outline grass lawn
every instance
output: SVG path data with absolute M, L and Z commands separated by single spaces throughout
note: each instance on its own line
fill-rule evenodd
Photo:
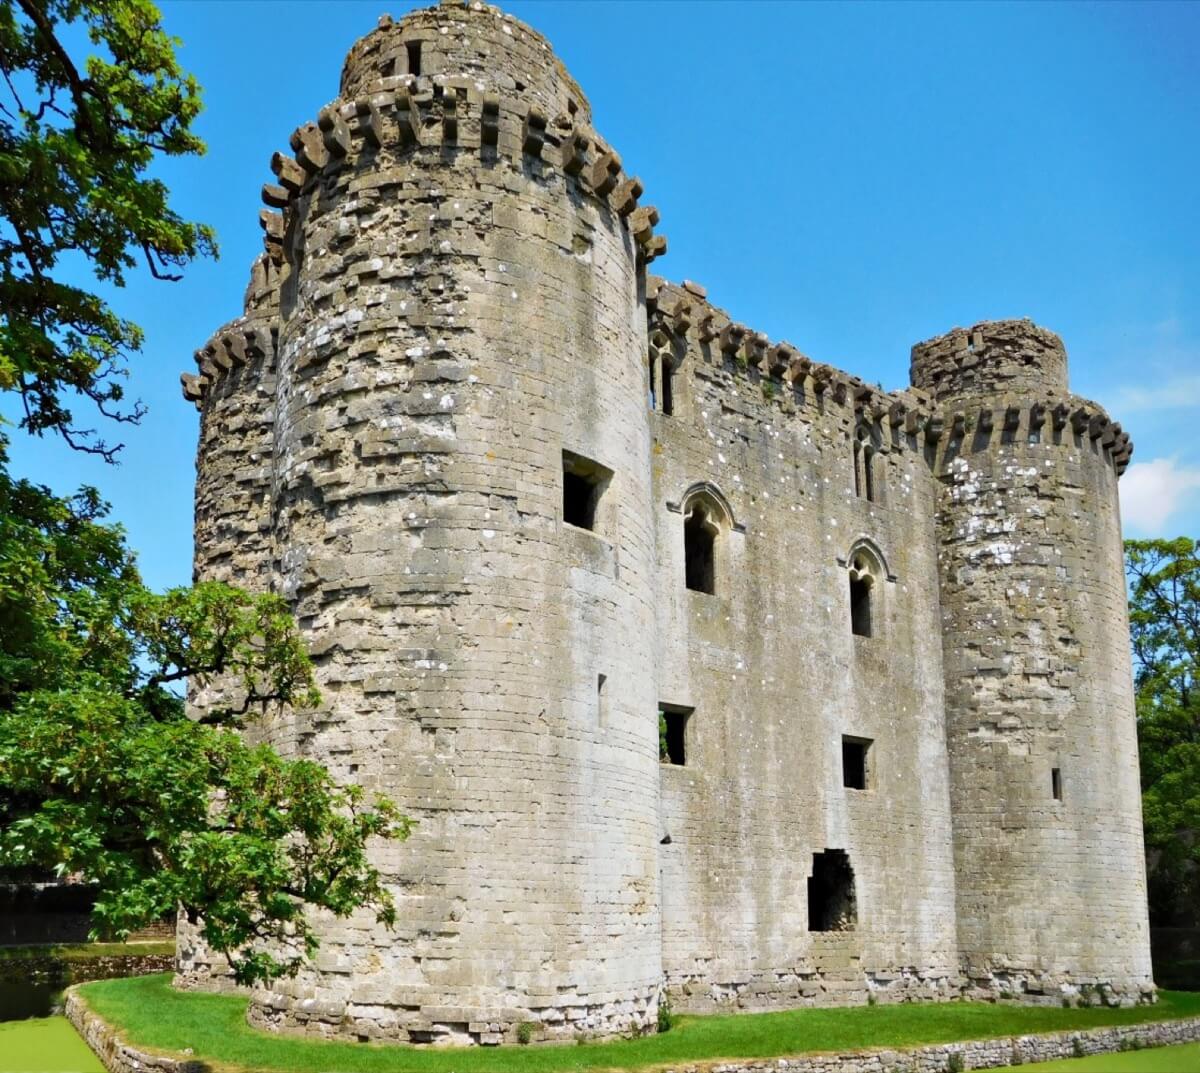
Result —
M 1200 1042 L 1169 1047 L 1102 1055 L 1094 1055 L 1079 1059 L 1071 1059 L 1040 1064 L 1031 1067 L 1039 1073 L 1196 1073 L 1200 1068 Z
M 0 1022 L 0 1073 L 104 1073 L 103 1067 L 65 1018 L 60 1016 L 27 1020 Z
M 286 1073 L 503 1073 L 512 1069 L 537 1073 L 578 1070 L 635 1069 L 690 1060 L 773 1057 L 809 1051 L 901 1046 L 1135 1023 L 1200 1015 L 1200 993 L 1161 991 L 1159 1004 L 1129 1009 L 1034 1007 L 965 1003 L 926 1004 L 802 1010 L 753 1015 L 683 1016 L 670 1032 L 637 1040 L 527 1047 L 418 1049 L 404 1046 L 322 1042 L 276 1036 L 250 1029 L 244 1021 L 246 998 L 177 992 L 170 989 L 168 973 L 151 976 L 95 982 L 79 988 L 94 1011 L 123 1029 L 130 1041 L 145 1048 L 176 1052 L 191 1047 L 195 1055 L 220 1066 Z

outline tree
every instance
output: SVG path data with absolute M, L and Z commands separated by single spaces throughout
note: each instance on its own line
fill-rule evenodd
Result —
M 368 802 L 358 787 L 340 787 L 318 763 L 286 760 L 238 731 L 259 728 L 261 738 L 280 710 L 317 704 L 312 669 L 284 602 L 209 583 L 156 595 L 145 589 L 120 529 L 104 522 L 106 508 L 93 489 L 66 500 L 8 473 L 4 439 L 0 436 L 0 874 L 27 876 L 48 869 L 96 884 L 95 931 L 118 937 L 181 906 L 212 948 L 229 954 L 239 980 L 251 982 L 294 970 L 317 946 L 306 912 L 313 907 L 344 915 L 364 906 L 386 924 L 394 917 L 392 898 L 366 854 L 369 840 L 406 837 L 410 824 L 386 798 Z M 144 409 L 123 399 L 128 356 L 140 348 L 142 333 L 96 294 L 64 280 L 64 263 L 83 260 L 100 284 L 120 287 L 140 258 L 160 280 L 215 248 L 212 231 L 171 211 L 166 187 L 147 172 L 158 157 L 201 153 L 204 146 L 189 128 L 200 108 L 199 87 L 178 66 L 158 10 L 147 0 L 0 0 L 0 390 L 19 396 L 24 430 L 57 433 L 72 447 L 114 461 L 119 448 L 79 425 L 70 407 L 81 398 L 112 422 L 137 422 Z M 177 691 L 186 683 L 226 699 L 192 722 Z M 66 45 L 81 29 L 98 53 L 79 63 Z
M 0 68 L 7 97 L 0 93 L 0 343 L 0 390 L 17 392 L 22 408 L 21 426 L 34 434 L 55 431 L 74 447 L 113 460 L 119 448 L 78 425 L 72 407 L 75 397 L 90 401 L 100 414 L 116 422 L 137 422 L 144 412 L 140 403 L 126 404 L 127 355 L 140 349 L 143 335 L 137 325 L 120 317 L 96 294 L 63 280 L 63 260 L 84 257 L 98 281 L 120 287 L 139 256 L 157 278 L 178 279 L 177 269 L 197 256 L 216 253 L 211 229 L 185 220 L 169 208 L 166 185 L 146 174 L 156 157 L 200 154 L 205 146 L 189 127 L 200 110 L 199 87 L 176 63 L 173 40 L 162 29 L 160 12 L 147 0 L 0 0 Z M 66 23 L 77 23 L 104 55 L 91 55 L 81 65 L 69 53 L 58 33 Z
M 304 908 L 319 907 L 343 915 L 365 905 L 385 924 L 393 920 L 392 898 L 366 856 L 367 839 L 407 836 L 410 823 L 385 799 L 366 806 L 361 788 L 336 786 L 322 766 L 305 760 L 286 761 L 265 745 L 250 745 L 238 731 L 249 719 L 266 720 L 283 705 L 318 703 L 311 667 L 284 602 L 274 595 L 252 596 L 213 582 L 156 596 L 143 586 L 120 529 L 103 522 L 105 507 L 90 489 L 69 500 L 7 474 L 0 452 L 0 868 L 75 874 L 97 883 L 96 929 L 119 937 L 182 906 L 212 947 L 230 953 L 239 978 L 246 982 L 294 970 L 317 945 Z M 224 682 L 232 700 L 192 722 L 171 685 L 185 679 L 201 687 Z
M 1200 665 L 1200 557 L 1196 540 L 1182 537 L 1172 540 L 1126 541 L 1126 562 L 1130 588 L 1130 614 L 1135 673 L 1136 699 L 1152 919 L 1156 925 L 1195 924 L 1200 900 L 1200 703 L 1197 676 Z

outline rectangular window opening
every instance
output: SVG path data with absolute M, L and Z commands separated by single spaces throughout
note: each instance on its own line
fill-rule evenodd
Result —
M 592 531 L 596 530 L 599 504 L 613 472 L 596 462 L 564 449 L 562 456 L 563 474 L 563 520 L 570 525 Z
M 869 788 L 869 751 L 872 744 L 871 739 L 843 736 L 842 747 L 843 787 L 864 791 Z
M 857 636 L 870 637 L 872 633 L 870 583 L 864 579 L 852 579 L 850 581 L 850 602 L 852 633 Z
M 664 360 L 662 364 L 662 413 L 667 416 L 673 416 L 673 383 L 674 367 L 670 361 Z
M 874 463 L 874 450 L 868 447 L 863 450 L 863 473 L 865 498 L 870 502 L 874 502 L 875 498 Z
M 1058 801 L 1063 800 L 1063 793 L 1061 768 L 1055 767 L 1051 769 L 1051 785 L 1053 798 Z
M 674 766 L 685 766 L 687 757 L 686 744 L 688 723 L 694 708 L 668 704 L 659 704 L 659 742 L 660 762 Z
M 406 47 L 408 60 L 408 73 L 413 76 L 421 76 L 421 43 L 418 41 L 411 41 L 406 43 Z
M 603 674 L 598 674 L 597 679 L 597 719 L 598 725 L 602 727 L 607 726 L 608 722 L 608 696 L 605 688 L 607 680 L 607 676 Z

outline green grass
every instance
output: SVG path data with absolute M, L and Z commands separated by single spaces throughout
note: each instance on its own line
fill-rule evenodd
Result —
M 27 1020 L 0 1022 L 0 1073 L 104 1073 L 103 1067 L 64 1017 L 51 1017 Z
M 71 961 L 87 960 L 107 956 L 126 956 L 171 955 L 175 954 L 175 941 L 159 941 L 115 943 L 98 943 L 10 946 L 0 947 L 0 960 L 7 960 L 48 957 Z
M 1094 1055 L 1079 1059 L 1070 1059 L 1039 1064 L 1029 1068 L 1037 1073 L 1196 1073 L 1200 1068 L 1200 1042 L 1175 1046 L 1112 1054 Z
M 638 1069 L 682 1061 L 772 1057 L 818 1050 L 832 1051 L 874 1047 L 897 1047 L 991 1037 L 1128 1024 L 1200 1015 L 1200 993 L 1161 992 L 1159 1004 L 1128 1009 L 1037 1007 L 958 1003 L 801 1010 L 756 1015 L 680 1016 L 678 1025 L 666 1034 L 641 1039 L 576 1045 L 456 1049 L 334 1043 L 276 1036 L 250 1029 L 244 1021 L 246 1000 L 240 997 L 174 992 L 166 974 L 84 984 L 79 990 L 97 1013 L 126 1032 L 129 1041 L 152 1050 L 177 1051 L 187 1048 L 216 1066 L 299 1073 L 471 1073 L 517 1070 L 539 1073 L 578 1070 Z

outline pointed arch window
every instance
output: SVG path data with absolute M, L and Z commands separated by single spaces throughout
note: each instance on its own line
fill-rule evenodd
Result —
M 876 457 L 877 452 L 869 429 L 864 425 L 860 425 L 856 431 L 853 446 L 854 483 L 856 496 L 873 502 L 877 499 L 878 481 Z
M 713 595 L 719 595 L 724 558 L 727 553 L 728 534 L 735 527 L 731 510 L 725 498 L 715 486 L 704 482 L 692 486 L 684 496 L 680 508 L 683 515 L 683 543 L 684 577 L 686 588 L 692 591 Z
M 877 614 L 878 582 L 883 572 L 877 559 L 866 546 L 860 546 L 852 552 L 848 565 L 850 622 L 852 635 L 871 638 L 877 634 Z

